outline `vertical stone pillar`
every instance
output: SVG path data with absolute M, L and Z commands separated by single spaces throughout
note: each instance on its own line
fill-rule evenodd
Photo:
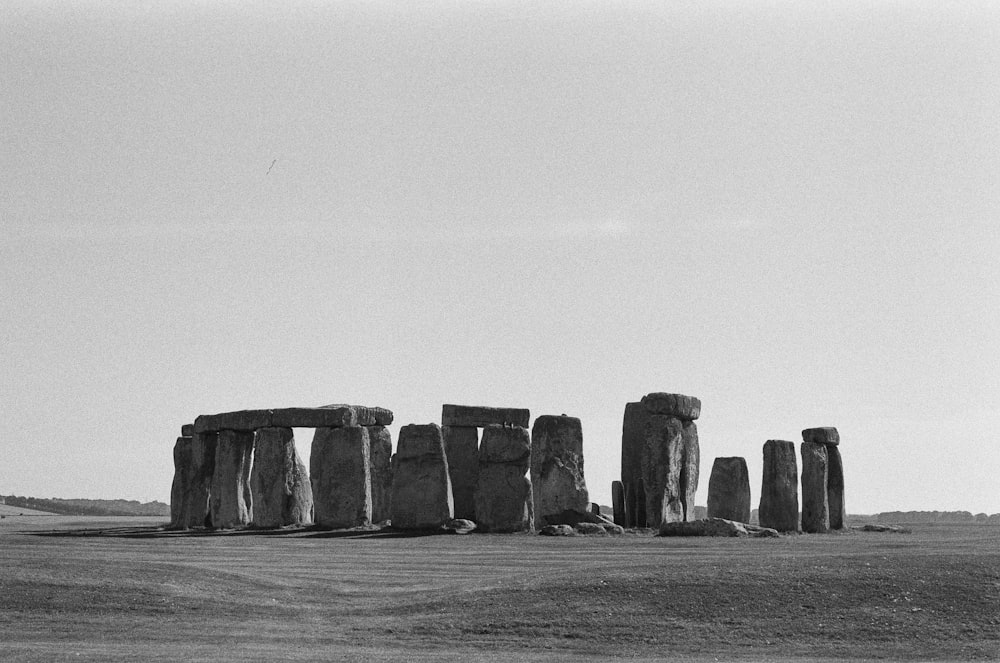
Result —
M 584 464 L 582 444 L 582 426 L 579 418 L 566 416 L 543 415 L 536 418 L 531 433 L 531 480 L 536 529 L 551 524 L 565 524 L 560 516 L 568 512 L 587 515 L 590 505 L 590 500 L 584 477 Z
M 175 471 L 171 488 L 171 518 L 170 525 L 171 529 L 180 529 L 185 528 L 188 519 L 187 512 L 189 508 L 189 498 L 194 480 L 194 464 L 192 454 L 192 436 L 179 436 L 176 441 L 173 452 L 174 467 Z
M 372 493 L 369 431 L 363 426 L 316 428 L 310 458 L 310 471 L 314 505 L 314 523 L 321 528 L 334 529 L 357 527 L 372 524 Z
M 392 449 L 391 432 L 384 426 L 370 426 L 369 431 L 372 497 L 373 522 L 380 523 L 390 519 L 390 510 L 392 486 L 392 471 L 391 467 Z
M 829 528 L 836 530 L 843 529 L 845 525 L 846 512 L 844 498 L 844 479 L 842 459 L 839 450 L 840 437 L 836 427 L 821 427 L 802 430 L 803 443 L 819 444 L 825 446 L 827 457 L 827 501 L 829 517 Z
M 803 442 L 801 446 L 802 466 L 802 531 L 810 533 L 824 533 L 830 530 L 830 522 L 827 489 L 828 465 L 827 446 L 811 442 Z
M 185 528 L 200 527 L 212 527 L 212 523 L 210 498 L 215 469 L 215 461 L 218 439 L 218 432 L 207 432 L 203 433 L 192 433 L 192 480 L 188 494 L 185 500 L 184 513 L 181 526 Z
M 645 442 L 644 435 L 646 420 L 648 413 L 640 402 L 630 402 L 625 405 L 623 421 L 621 478 L 623 502 L 621 514 L 615 512 L 616 522 L 624 527 L 646 527 L 645 508 L 645 493 L 642 487 L 642 455 Z
M 768 527 L 784 532 L 799 532 L 798 472 L 794 442 L 779 440 L 769 440 L 763 446 L 763 474 L 759 513 L 759 524 L 763 527 Z
M 842 459 L 838 446 L 832 445 L 827 445 L 828 463 L 828 478 L 827 489 L 830 525 L 831 530 L 840 530 L 845 528 L 846 508 L 844 494 L 844 477 Z
M 252 525 L 263 528 L 276 528 L 284 526 L 308 524 L 312 522 L 313 499 L 310 481 L 304 464 L 296 450 L 292 429 L 287 427 L 264 427 L 256 430 L 254 440 L 254 460 L 250 478 L 253 509 Z
M 252 520 L 252 499 L 249 486 L 252 458 L 254 433 L 249 431 L 221 430 L 218 435 L 210 497 L 212 526 L 219 529 L 226 529 L 245 526 Z
M 684 521 L 684 508 L 680 482 L 684 444 L 683 433 L 684 426 L 681 420 L 674 417 L 663 415 L 650 415 L 647 420 L 645 431 L 645 446 L 642 461 L 642 479 L 646 500 L 646 526 L 657 527 L 664 523 Z
M 443 426 L 442 431 L 447 459 L 454 505 L 454 518 L 476 521 L 475 502 L 475 490 L 478 479 L 479 467 L 479 428 L 466 426 Z
M 397 451 L 393 464 L 392 505 L 392 527 L 402 529 L 433 529 L 441 526 L 453 517 L 454 509 L 448 462 L 441 428 L 435 423 L 424 425 L 411 424 L 400 428 Z
M 700 470 L 700 448 L 696 423 L 692 421 L 684 421 L 682 437 L 683 445 L 680 478 L 680 491 L 684 517 L 684 521 L 692 521 L 696 519 L 694 514 L 696 493 L 698 485 Z
M 628 519 L 625 507 L 625 494 L 624 487 L 621 481 L 612 481 L 612 506 L 615 523 L 623 527 L 628 527 Z
M 491 425 L 484 428 L 479 454 L 479 474 L 475 496 L 477 523 L 480 529 L 486 532 L 506 532 L 531 531 L 534 519 L 531 481 L 526 475 L 529 471 L 531 452 L 531 441 L 528 429 L 516 426 Z
M 748 469 L 745 459 L 741 457 L 721 457 L 715 459 L 709 481 L 707 514 L 707 518 L 722 518 L 739 522 L 750 523 L 751 499 Z

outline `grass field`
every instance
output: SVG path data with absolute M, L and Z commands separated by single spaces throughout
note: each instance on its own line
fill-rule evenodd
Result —
M 140 518 L 24 517 L 0 520 L 0 660 L 39 661 L 498 660 L 817 660 L 1000 660 L 1000 528 L 978 525 L 916 526 L 910 534 L 852 532 L 763 539 L 667 539 L 644 536 L 552 538 L 533 535 L 397 536 L 376 533 L 302 532 L 177 535 L 157 531 L 158 521 Z

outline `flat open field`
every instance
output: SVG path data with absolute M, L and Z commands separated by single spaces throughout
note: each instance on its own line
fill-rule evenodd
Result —
M 34 661 L 443 660 L 756 660 L 963 659 L 1000 660 L 1000 528 L 980 525 L 915 526 L 911 534 L 865 533 L 791 536 L 778 539 L 670 539 L 636 536 L 609 538 L 552 538 L 533 535 L 448 535 L 401 537 L 384 534 L 295 532 L 174 535 L 157 531 L 157 520 L 26 516 L 0 519 L 0 660 Z

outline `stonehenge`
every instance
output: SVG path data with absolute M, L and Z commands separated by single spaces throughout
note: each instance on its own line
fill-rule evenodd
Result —
M 759 508 L 759 526 L 775 529 L 780 532 L 799 532 L 798 473 L 794 442 L 779 440 L 768 440 L 763 446 L 763 469 L 762 484 Z
M 532 485 L 528 475 L 531 459 L 531 439 L 528 431 L 525 427 L 493 424 L 485 427 L 479 455 L 479 473 L 475 493 L 476 522 L 483 532 L 514 532 L 531 530 L 534 523 Z
M 624 527 L 660 527 L 662 523 L 692 520 L 694 516 L 694 497 L 697 490 L 699 474 L 699 442 L 695 421 L 700 415 L 701 404 L 699 399 L 685 395 L 654 392 L 643 397 L 640 401 L 626 404 L 623 423 L 621 488 L 613 487 L 613 502 L 620 502 L 620 512 L 616 506 L 615 522 Z
M 312 522 L 313 502 L 312 489 L 305 465 L 297 453 L 291 428 L 283 427 L 258 428 L 254 433 L 253 464 L 250 477 L 250 486 L 252 510 L 252 525 L 262 528 L 275 528 L 287 526 L 308 524 Z
M 448 462 L 441 428 L 436 424 L 432 423 L 425 425 L 412 424 L 402 427 L 399 434 L 397 451 L 394 461 L 391 520 L 393 527 L 401 529 L 437 529 L 454 518 L 454 508 Z
M 369 428 L 362 426 L 345 426 L 317 428 L 314 435 L 310 458 L 310 473 L 314 502 L 314 521 L 318 527 L 326 529 L 348 528 L 371 525 L 373 514 Z
M 211 520 L 215 528 L 226 529 L 248 525 L 252 517 L 252 500 L 249 483 L 254 436 L 252 431 L 226 429 L 218 432 L 214 473 L 212 477 L 210 500 Z
M 802 530 L 808 532 L 821 532 L 844 529 L 845 508 L 844 495 L 844 480 L 842 460 L 839 448 L 840 439 L 838 429 L 831 427 L 803 429 L 801 451 L 803 462 L 802 490 L 803 494 Z M 809 471 L 807 472 L 807 457 L 809 461 Z
M 589 494 L 585 483 L 582 441 L 582 425 L 577 417 L 544 415 L 537 417 L 531 431 L 531 466 L 530 471 L 536 529 L 547 525 L 564 524 L 564 511 L 577 512 L 582 515 L 592 515 Z
M 718 518 L 741 523 L 749 523 L 751 510 L 749 473 L 745 459 L 741 457 L 719 457 L 714 461 L 709 481 L 707 507 L 707 519 Z

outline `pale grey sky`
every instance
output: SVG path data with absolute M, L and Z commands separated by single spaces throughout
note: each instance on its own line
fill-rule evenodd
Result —
M 594 499 L 607 504 L 619 469 L 623 404 L 655 390 L 701 397 L 702 504 L 713 457 L 743 455 L 750 465 L 754 503 L 759 497 L 761 447 L 768 438 L 800 441 L 801 428 L 834 425 L 842 432 L 849 512 L 928 508 L 1000 512 L 1000 34 L 1000 7 L 990 2 L 357 3 L 13 2 L 0 5 L 0 494 L 168 500 L 172 447 L 181 425 L 201 413 L 247 408 L 351 402 L 389 407 L 400 424 L 438 421 L 443 402 L 528 407 L 534 415 L 567 413 L 583 419 L 587 481 Z

